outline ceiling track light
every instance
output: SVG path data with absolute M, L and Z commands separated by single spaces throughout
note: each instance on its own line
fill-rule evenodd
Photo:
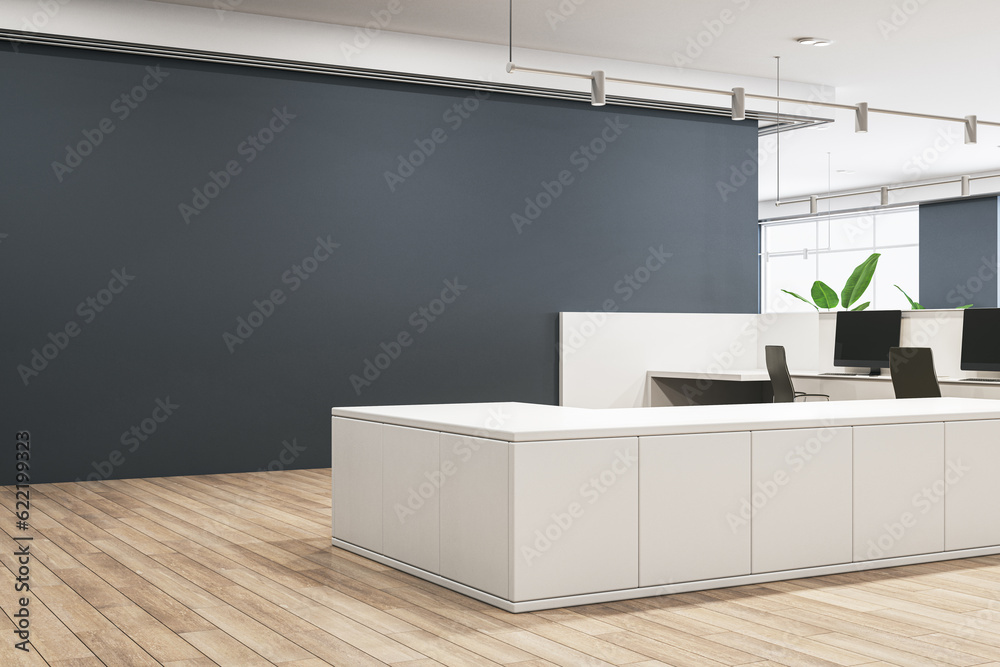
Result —
M 745 89 L 741 87 L 736 87 L 732 89 L 732 102 L 731 106 L 732 110 L 731 115 L 733 121 L 742 121 L 746 119 L 746 102 Z
M 1000 127 L 1000 122 L 980 120 L 974 114 L 962 118 L 880 108 L 870 108 L 867 102 L 852 105 L 780 96 L 749 93 L 742 92 L 743 100 L 752 99 L 781 103 L 788 103 L 810 107 L 829 108 L 855 112 L 856 131 L 863 132 L 867 130 L 867 119 L 869 114 L 881 114 L 947 122 L 961 123 L 965 126 L 967 143 L 977 143 L 978 126 Z M 605 82 L 610 82 L 651 87 L 711 95 L 723 95 L 734 99 L 736 89 L 723 90 L 616 77 L 604 75 Z M 594 73 L 585 74 L 520 66 L 509 60 L 506 67 L 507 73 L 521 72 L 590 80 L 594 81 Z
M 855 133 L 867 133 L 869 125 L 869 110 L 868 103 L 863 102 L 858 104 L 855 110 Z
M 975 176 L 966 175 L 959 177 L 919 183 L 893 186 L 882 186 L 876 189 L 870 189 L 822 195 L 811 195 L 792 200 L 774 202 L 778 206 L 809 203 L 810 214 L 818 213 L 818 203 L 823 200 L 830 200 L 840 198 L 853 197 L 870 194 L 880 194 L 880 206 L 889 206 L 889 193 L 893 191 L 952 184 L 959 184 L 961 189 L 961 197 L 971 197 L 971 185 L 974 181 L 995 179 L 1000 178 L 1000 173 Z
M 604 106 L 606 103 L 606 91 L 605 72 L 602 70 L 594 70 L 591 75 L 591 106 Z
M 976 115 L 970 115 L 965 117 L 965 144 L 976 144 L 978 137 L 978 120 Z

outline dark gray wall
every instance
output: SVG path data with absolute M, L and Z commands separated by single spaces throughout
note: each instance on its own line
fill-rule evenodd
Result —
M 33 482 L 329 466 L 329 410 L 332 406 L 463 401 L 557 402 L 557 312 L 615 308 L 625 311 L 755 312 L 757 294 L 756 178 L 734 188 L 733 168 L 755 171 L 756 125 L 723 119 L 625 109 L 464 91 L 24 46 L 18 53 L 0 50 L 0 87 L 6 99 L 0 179 L 4 204 L 0 248 L 4 317 L 0 346 L 4 355 L 2 432 L 13 441 L 15 430 L 30 430 L 34 441 Z M 277 289 L 283 301 L 251 328 L 238 324 Z M 0 483 L 12 481 L 13 455 L 0 466 Z M 248 138 L 262 133 L 268 144 L 255 148 Z
M 996 307 L 998 303 L 997 265 L 998 261 L 998 224 L 998 201 L 996 197 L 974 199 L 921 205 L 919 226 L 920 242 L 919 256 L 920 266 L 920 303 L 926 308 L 952 308 L 970 303 L 977 307 Z

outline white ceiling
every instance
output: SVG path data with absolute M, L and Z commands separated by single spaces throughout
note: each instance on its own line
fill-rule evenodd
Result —
M 981 120 L 1000 121 L 1000 50 L 997 46 L 1000 4 L 995 0 L 553 0 L 513 0 L 514 60 L 519 47 L 664 65 L 662 80 L 669 82 L 677 54 L 683 54 L 699 35 L 707 45 L 685 68 L 774 79 L 776 54 L 781 56 L 782 79 L 836 86 L 839 102 L 959 117 L 976 113 Z M 853 134 L 853 113 L 817 109 L 818 115 L 835 116 L 838 122 L 827 130 L 810 129 L 787 134 L 782 139 L 782 193 L 783 198 L 900 183 L 1000 169 L 1000 128 L 980 127 L 979 145 L 963 145 L 960 125 L 872 114 L 868 135 Z M 403 9 L 391 19 L 392 31 L 498 44 L 508 42 L 508 5 L 506 0 L 399 0 Z M 391 4 L 391 0 L 169 0 L 174 3 L 211 8 L 230 7 L 237 11 L 361 27 Z M 761 200 L 775 198 L 773 159 L 761 175 Z M 829 47 L 802 47 L 793 40 L 806 35 L 832 39 Z M 749 107 L 771 111 L 774 105 L 751 101 Z M 707 39 L 708 26 L 720 33 Z M 749 92 L 773 93 L 771 88 Z

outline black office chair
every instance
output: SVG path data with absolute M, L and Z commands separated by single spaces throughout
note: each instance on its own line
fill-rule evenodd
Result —
M 889 350 L 889 359 L 890 371 L 894 392 L 896 398 L 918 398 L 941 397 L 941 393 L 934 367 L 932 350 L 928 348 L 894 347 Z
M 784 346 L 767 345 L 765 349 L 765 358 L 767 370 L 771 381 L 774 398 L 774 402 L 793 402 L 798 398 L 807 399 L 811 397 L 820 397 L 830 400 L 829 394 L 813 394 L 795 391 L 787 365 Z

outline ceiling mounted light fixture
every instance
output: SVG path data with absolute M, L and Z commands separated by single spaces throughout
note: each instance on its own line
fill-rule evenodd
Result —
M 868 103 L 860 102 L 855 109 L 855 133 L 868 133 L 869 110 Z
M 833 43 L 829 39 L 813 37 L 802 37 L 795 40 L 797 43 L 806 46 L 816 46 L 818 47 L 827 46 Z
M 965 144 L 976 144 L 978 140 L 978 120 L 976 115 L 969 115 L 965 117 Z
M 601 70 L 592 71 L 591 82 L 591 106 L 604 106 L 606 102 L 605 72 Z
M 746 119 L 746 112 L 745 89 L 741 87 L 736 87 L 732 89 L 731 119 L 735 121 L 742 121 Z

